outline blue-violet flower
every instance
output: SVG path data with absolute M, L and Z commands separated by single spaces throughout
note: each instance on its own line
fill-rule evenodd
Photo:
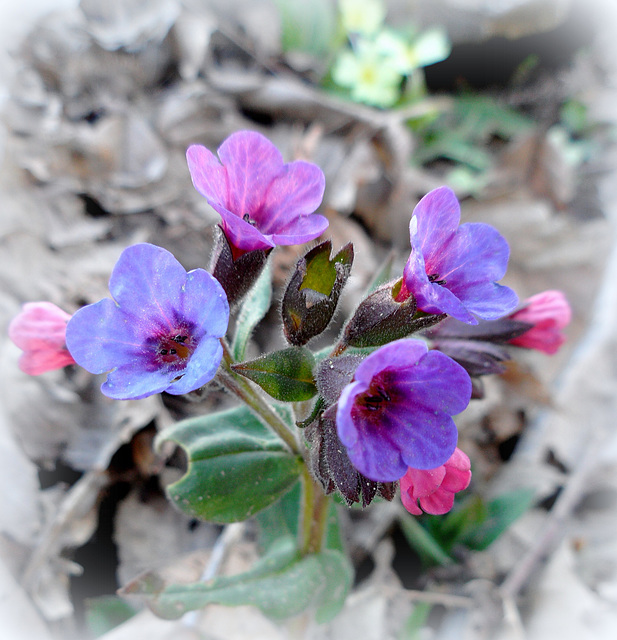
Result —
M 471 392 L 471 381 L 465 370 L 445 354 L 429 350 L 424 342 L 413 339 L 402 339 L 388 344 L 375 351 L 359 364 L 351 382 L 343 390 L 338 401 L 336 419 L 338 435 L 356 469 L 371 480 L 386 482 L 399 480 L 410 466 L 415 469 L 433 469 L 445 463 L 455 450 L 457 442 L 457 428 L 451 416 L 463 411 L 469 403 Z
M 239 131 L 228 137 L 217 150 L 220 160 L 203 145 L 191 145 L 187 151 L 187 160 L 194 187 L 222 217 L 222 228 L 232 248 L 235 258 L 248 251 L 270 249 L 278 245 L 301 244 L 316 238 L 328 227 L 328 221 L 324 216 L 313 213 L 321 203 L 325 187 L 324 173 L 314 164 L 302 160 L 285 164 L 280 152 L 265 136 L 253 131 Z
M 101 389 L 104 394 L 115 399 L 138 399 L 165 391 L 171 394 L 185 394 L 200 387 L 212 379 L 216 372 L 222 356 L 222 347 L 218 339 L 226 333 L 229 316 L 228 302 L 220 284 L 206 270 L 198 269 L 187 272 L 171 253 L 162 248 L 146 243 L 131 246 L 124 250 L 112 272 L 109 287 L 113 300 L 108 298 L 79 309 L 67 324 L 66 339 L 68 349 L 77 363 L 92 373 L 110 372 Z
M 411 253 L 404 269 L 403 284 L 398 299 L 405 299 L 410 294 L 414 294 L 419 310 L 433 314 L 445 313 L 467 324 L 478 324 L 474 315 L 486 320 L 493 320 L 507 314 L 516 307 L 518 300 L 513 290 L 495 282 L 504 276 L 509 256 L 509 248 L 507 242 L 495 228 L 485 223 L 467 223 L 460 226 L 460 207 L 454 193 L 448 187 L 440 187 L 428 193 L 415 208 L 410 224 Z

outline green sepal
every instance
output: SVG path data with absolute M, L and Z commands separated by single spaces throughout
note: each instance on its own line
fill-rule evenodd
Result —
M 246 407 L 239 407 L 230 410 L 189 419 L 180 422 L 160 433 L 156 440 L 157 448 L 164 441 L 172 441 L 184 448 L 188 461 L 188 468 L 183 478 L 166 487 L 166 493 L 173 504 L 192 517 L 219 523 L 226 523 L 244 520 L 270 505 L 291 488 L 298 478 L 302 464 L 300 458 L 290 453 L 280 439 L 257 419 Z
M 309 609 L 315 609 L 317 622 L 325 622 L 333 618 L 341 609 L 352 582 L 353 572 L 349 561 L 338 551 L 326 550 L 316 554 L 300 556 L 292 538 L 286 537 L 274 543 L 267 554 L 260 559 L 250 571 L 232 576 L 222 576 L 207 583 L 185 584 L 165 584 L 158 574 L 151 572 L 137 579 L 125 587 L 121 593 L 144 595 L 155 614 L 166 619 L 177 619 L 187 612 L 215 603 L 229 606 L 254 605 L 270 618 L 280 620 L 298 615 Z
M 313 372 L 315 361 L 311 352 L 301 347 L 291 347 L 267 354 L 253 360 L 232 365 L 234 371 L 248 378 L 257 384 L 275 399 L 286 402 L 291 402 L 308 400 L 317 393 Z

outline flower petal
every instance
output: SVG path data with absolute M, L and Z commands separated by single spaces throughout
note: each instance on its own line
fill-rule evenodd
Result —
M 460 220 L 460 205 L 453 191 L 447 187 L 443 186 L 433 190 L 424 196 L 415 207 L 410 225 L 411 246 L 420 249 L 430 274 L 432 271 L 433 264 L 440 256 L 443 246 L 447 244 L 456 231 Z
M 20 370 L 29 375 L 39 375 L 46 372 L 62 368 L 75 363 L 74 359 L 66 349 L 58 350 L 40 349 L 26 351 L 20 356 L 19 363 Z
M 142 368 L 136 368 L 128 364 L 108 373 L 107 380 L 101 385 L 101 391 L 110 398 L 118 400 L 141 399 L 165 391 L 169 385 L 175 374 L 171 370 L 161 369 L 146 370 Z
M 356 469 L 369 479 L 380 482 L 390 482 L 398 480 L 405 472 L 408 466 L 403 459 L 398 443 L 392 442 L 387 432 L 381 431 L 377 435 L 368 425 L 360 423 L 356 425 L 358 432 L 357 442 L 350 446 L 346 445 L 349 458 Z
M 444 354 L 438 351 L 431 350 L 418 362 L 418 366 L 402 368 L 397 372 L 397 376 L 392 381 L 392 391 L 406 399 L 397 404 L 391 403 L 390 407 L 396 406 L 396 410 L 405 411 L 405 402 L 410 406 L 424 408 L 444 412 L 450 415 L 456 415 L 466 408 L 470 400 L 472 385 L 469 376 L 463 367 Z
M 265 250 L 273 248 L 275 244 L 271 239 L 266 237 L 257 227 L 242 219 L 218 204 L 212 204 L 213 208 L 222 216 L 222 227 L 225 235 L 232 246 L 245 252 L 257 250 Z
M 132 364 L 133 366 L 142 361 L 144 356 L 143 339 L 140 334 L 140 327 L 134 323 L 132 318 L 128 316 L 110 299 L 106 298 L 96 303 L 81 308 L 73 316 L 67 325 L 66 336 L 67 347 L 77 363 L 91 373 L 103 373 L 119 366 Z
M 494 227 L 483 223 L 467 223 L 460 226 L 457 231 L 442 248 L 434 262 L 435 270 L 447 283 L 493 281 L 501 279 L 506 273 L 510 250 L 507 241 Z
M 401 501 L 404 507 L 407 511 L 413 515 L 422 515 L 422 511 L 419 507 L 417 503 L 417 499 L 413 497 L 411 490 L 405 492 L 401 483 Z
M 310 215 L 297 218 L 291 223 L 268 237 L 275 245 L 289 245 L 302 244 L 310 241 L 320 236 L 329 226 L 329 222 L 327 218 L 319 214 L 312 214 Z
M 296 161 L 283 166 L 278 176 L 273 179 L 266 192 L 262 207 L 254 212 L 254 218 L 263 234 L 281 233 L 280 229 L 287 229 L 298 217 L 311 215 L 321 204 L 325 188 L 325 176 L 317 165 L 302 161 Z
M 435 492 L 441 485 L 446 475 L 446 465 L 440 465 L 439 467 L 427 470 L 421 470 L 409 468 L 406 474 L 401 479 L 401 487 L 403 486 L 404 480 L 414 498 L 419 498 L 428 496 Z
M 225 168 L 227 176 L 227 200 L 223 203 L 229 211 L 240 217 L 247 213 L 254 219 L 263 208 L 268 190 L 273 180 L 278 177 L 283 169 L 283 158 L 277 147 L 264 136 L 255 131 L 239 131 L 229 136 L 218 149 L 218 154 Z
M 374 376 L 386 368 L 395 369 L 402 367 L 411 367 L 416 365 L 424 355 L 428 354 L 428 347 L 424 342 L 417 340 L 403 339 L 388 343 L 373 353 L 359 364 L 354 374 L 354 379 L 363 381 L 365 391 Z
M 391 425 L 392 440 L 401 453 L 401 459 L 405 468 L 410 467 L 417 469 L 433 469 L 445 463 L 455 450 L 458 438 L 458 432 L 452 417 L 440 411 L 433 411 L 414 406 L 412 422 L 409 415 L 405 421 L 401 420 L 403 412 L 390 412 L 388 417 Z
M 432 494 L 419 500 L 420 505 L 425 512 L 432 515 L 442 515 L 448 512 L 452 509 L 454 502 L 454 493 L 440 489 Z
M 23 304 L 22 310 L 10 323 L 8 329 L 8 336 L 16 346 L 23 350 L 49 349 L 53 347 L 60 348 L 64 345 L 64 339 L 67 323 L 71 316 L 51 302 L 36 302 Z
M 112 296 L 124 313 L 140 318 L 148 317 L 150 322 L 156 319 L 161 326 L 171 329 L 177 324 L 178 317 L 174 310 L 180 308 L 180 299 L 187 275 L 185 270 L 170 252 L 160 247 L 146 243 L 132 245 L 123 251 L 111 274 L 109 288 Z
M 447 288 L 436 283 L 429 281 L 425 271 L 424 261 L 420 251 L 412 249 L 410 256 L 404 268 L 404 277 L 406 288 L 415 296 L 418 307 L 427 313 L 437 314 L 446 313 L 456 319 L 469 324 L 477 324 L 477 320 L 465 307 L 461 300 Z
M 226 205 L 228 198 L 228 192 L 227 177 L 225 169 L 211 151 L 204 146 L 200 145 L 191 145 L 187 150 L 186 154 L 189 170 L 193 184 L 196 190 L 207 199 L 210 204 L 217 203 Z
M 186 321 L 194 326 L 194 336 L 199 340 L 203 334 L 217 338 L 224 336 L 227 330 L 229 317 L 229 305 L 222 287 L 210 273 L 202 269 L 196 269 L 188 272 L 177 312 Z
M 357 396 L 367 390 L 367 385 L 361 381 L 355 381 L 344 387 L 339 399 L 337 406 L 336 420 L 337 432 L 340 440 L 347 448 L 354 447 L 358 441 L 358 430 L 352 417 L 352 410 L 354 401 Z

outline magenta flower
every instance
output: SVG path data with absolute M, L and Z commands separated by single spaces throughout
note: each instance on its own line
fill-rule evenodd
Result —
M 440 314 L 445 313 L 466 323 L 477 324 L 475 316 L 488 320 L 499 318 L 513 310 L 518 302 L 516 294 L 510 288 L 495 283 L 505 275 L 509 254 L 508 242 L 491 226 L 481 223 L 467 223 L 460 226 L 460 206 L 453 192 L 448 187 L 440 187 L 427 194 L 416 206 L 410 224 L 411 253 L 404 270 L 403 284 L 399 299 L 405 299 L 410 294 L 414 294 L 419 309 L 429 314 Z
M 434 469 L 424 470 L 409 468 L 405 474 L 400 480 L 401 500 L 407 511 L 414 515 L 421 515 L 422 511 L 435 515 L 441 515 L 450 511 L 453 505 L 455 493 L 467 488 L 471 479 L 470 461 L 467 455 L 457 447 L 447 462 Z
M 446 355 L 437 351 L 429 351 L 424 342 L 413 339 L 402 339 L 385 345 L 368 356 L 357 368 L 351 383 L 344 387 L 339 399 L 336 414 L 337 431 L 340 441 L 346 448 L 350 461 L 360 473 L 374 481 L 387 482 L 398 480 L 411 467 L 418 469 L 432 469 L 446 462 L 454 451 L 457 441 L 457 428 L 451 416 L 463 411 L 469 403 L 471 392 L 471 380 L 463 368 Z
M 67 349 L 65 341 L 66 326 L 71 316 L 52 303 L 48 302 L 25 303 L 22 310 L 11 322 L 8 329 L 9 338 L 24 352 L 19 361 L 19 366 L 21 370 L 30 375 L 37 375 L 76 363 Z
M 510 315 L 511 319 L 529 324 L 530 329 L 518 337 L 508 340 L 510 344 L 521 347 L 538 350 L 548 354 L 555 354 L 566 339 L 562 331 L 570 322 L 572 313 L 570 306 L 563 292 L 556 290 L 548 290 L 532 296 L 526 300 L 523 307 Z
M 220 160 L 202 145 L 191 145 L 187 151 L 187 160 L 194 187 L 222 217 L 222 228 L 231 246 L 235 258 L 245 252 L 270 249 L 277 245 L 300 244 L 317 238 L 328 227 L 328 221 L 323 215 L 313 214 L 322 201 L 325 185 L 324 173 L 313 163 L 298 161 L 285 164 L 278 149 L 263 135 L 252 131 L 239 131 L 228 137 L 217 150 Z
M 92 373 L 110 372 L 101 388 L 104 394 L 115 399 L 138 399 L 165 391 L 171 394 L 185 394 L 200 387 L 212 379 L 218 368 L 222 355 L 222 347 L 218 339 L 226 333 L 229 316 L 228 302 L 220 285 L 206 270 L 198 269 L 187 272 L 170 252 L 150 244 L 136 244 L 124 250 L 112 272 L 109 285 L 114 300 L 107 298 L 78 310 L 69 322 L 66 335 L 67 345 L 76 362 Z

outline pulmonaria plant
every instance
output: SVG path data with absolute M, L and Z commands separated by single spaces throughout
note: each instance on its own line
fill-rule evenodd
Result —
M 30 375 L 37 375 L 73 364 L 75 361 L 66 346 L 65 334 L 67 324 L 71 317 L 70 315 L 52 303 L 48 302 L 25 303 L 21 312 L 11 322 L 8 329 L 9 338 L 24 352 L 20 358 L 19 365 L 21 370 Z
M 298 260 L 278 307 L 288 347 L 243 361 L 251 335 L 270 308 L 273 284 L 265 265 L 274 246 L 303 243 L 317 238 L 329 224 L 316 210 L 324 193 L 324 173 L 309 162 L 284 163 L 280 152 L 259 132 L 239 131 L 222 142 L 217 157 L 207 148 L 193 144 L 186 154 L 194 185 L 222 217 L 221 227 L 210 272 L 199 268 L 187 272 L 168 250 L 143 242 L 124 249 L 109 278 L 110 297 L 80 308 L 72 317 L 48 303 L 27 304 L 8 329 L 12 340 L 25 351 L 19 365 L 31 375 L 75 363 L 93 374 L 107 374 L 100 390 L 113 400 L 139 399 L 163 392 L 180 396 L 201 388 L 213 379 L 242 402 L 238 407 L 195 416 L 162 430 L 156 442 L 171 441 L 184 449 L 188 465 L 183 478 L 165 488 L 170 500 L 192 517 L 225 524 L 257 516 L 268 555 L 257 571 L 200 585 L 198 591 L 167 584 L 157 575 L 137 579 L 126 591 L 143 594 L 161 616 L 176 617 L 208 603 L 255 604 L 272 617 L 296 615 L 313 606 L 320 621 L 337 614 L 352 583 L 352 568 L 341 547 L 328 495 L 337 491 L 348 505 L 367 506 L 376 497 L 392 501 L 400 485 L 402 504 L 410 514 L 444 514 L 453 507 L 455 494 L 468 486 L 471 476 L 470 461 L 458 447 L 458 431 L 453 418 L 468 406 L 477 376 L 498 372 L 508 344 L 554 352 L 571 315 L 565 298 L 552 291 L 533 297 L 518 310 L 515 292 L 497 282 L 505 273 L 509 252 L 506 240 L 489 224 L 459 224 L 460 207 L 452 191 L 444 186 L 427 194 L 415 208 L 410 225 L 411 252 L 401 277 L 376 281 L 323 355 L 307 347 L 317 337 L 324 338 L 352 269 L 354 253 L 351 243 L 333 252 L 330 240 L 312 247 Z
M 162 248 L 146 243 L 131 246 L 122 253 L 111 275 L 109 286 L 113 299 L 104 299 L 77 311 L 68 324 L 66 334 L 67 345 L 76 362 L 91 373 L 109 373 L 100 390 L 113 399 L 137 399 L 165 391 L 171 394 L 185 394 L 204 385 L 214 377 L 222 356 L 222 347 L 218 340 L 226 333 L 229 315 L 227 300 L 219 283 L 206 270 L 198 269 L 187 272 L 171 253 Z

